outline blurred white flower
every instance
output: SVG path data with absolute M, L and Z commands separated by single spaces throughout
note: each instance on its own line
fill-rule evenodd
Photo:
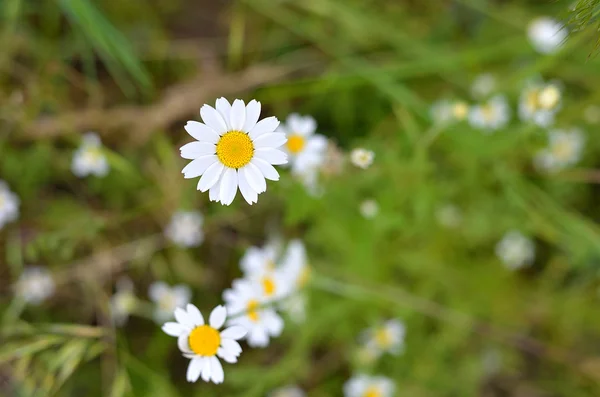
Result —
M 268 245 L 262 248 L 254 247 L 249 247 L 239 263 L 246 279 L 250 280 L 262 286 L 262 291 L 264 298 L 268 301 L 278 300 L 288 294 L 290 287 L 290 283 L 287 278 L 277 266 L 276 261 L 278 252 L 274 245 Z
M 277 131 L 285 133 L 287 138 L 283 151 L 287 153 L 289 161 L 293 174 L 303 174 L 310 169 L 314 169 L 320 166 L 324 161 L 328 143 L 325 137 L 315 133 L 317 127 L 316 122 L 311 116 L 303 116 L 296 114 L 292 114 L 288 116 L 285 124 L 280 124 Z
M 374 152 L 363 148 L 354 148 L 351 153 L 350 156 L 352 164 L 360 168 L 365 169 L 369 167 L 373 162 L 375 156 Z
M 364 366 L 369 366 L 376 362 L 381 355 L 381 351 L 377 347 L 372 344 L 361 344 L 356 351 L 356 358 L 359 365 Z
M 37 305 L 49 298 L 55 293 L 55 283 L 49 271 L 45 268 L 37 266 L 29 266 L 24 268 L 15 286 L 15 294 L 21 299 L 30 304 Z
M 294 385 L 290 385 L 292 386 L 287 386 L 277 389 L 273 391 L 268 394 L 268 397 L 305 397 L 306 393 L 301 389 Z
M 534 165 L 539 169 L 548 172 L 555 172 L 563 169 L 577 163 L 581 159 L 584 147 L 585 139 L 583 133 L 579 130 L 574 128 L 569 130 L 554 130 L 549 132 L 549 142 L 548 147 L 538 152 L 534 158 Z
M 233 317 L 228 321 L 228 325 L 240 325 L 248 331 L 246 338 L 249 346 L 254 347 L 267 347 L 271 338 L 280 336 L 283 330 L 284 322 L 272 307 L 265 306 L 268 301 L 265 296 L 262 289 L 262 285 L 253 281 L 242 279 L 238 279 L 233 281 L 233 288 L 223 291 L 223 297 L 228 311 Z
M 323 193 L 323 187 L 320 185 L 319 180 L 320 172 L 321 168 L 321 164 L 313 164 L 313 165 L 305 167 L 302 171 L 295 174 L 294 175 L 304 186 L 309 195 L 315 197 L 320 197 Z
M 450 122 L 462 121 L 466 119 L 469 113 L 469 106 L 466 102 L 459 100 L 454 100 L 442 99 L 433 103 L 430 109 L 430 114 L 431 118 L 435 124 L 442 125 L 452 123 Z
M 260 194 L 267 190 L 266 179 L 275 181 L 279 180 L 279 175 L 273 165 L 287 164 L 287 155 L 278 148 L 285 144 L 287 140 L 284 133 L 275 132 L 280 122 L 274 116 L 258 121 L 262 105 L 254 99 L 247 104 L 237 98 L 231 105 L 225 98 L 218 98 L 215 108 L 205 104 L 200 111 L 203 122 L 188 121 L 185 127 L 186 131 L 197 141 L 186 144 L 181 149 L 181 158 L 193 160 L 182 171 L 185 178 L 195 178 L 201 176 L 197 189 L 203 192 L 209 191 L 210 201 L 217 201 L 224 205 L 231 205 L 239 189 L 244 199 L 250 204 L 256 203 Z
M 11 191 L 7 184 L 4 181 L 0 180 L 0 230 L 8 223 L 16 220 L 19 215 L 19 211 L 20 201 L 17 195 Z
M 400 354 L 404 346 L 404 342 L 406 330 L 404 324 L 399 320 L 393 319 L 387 321 L 384 323 L 375 327 L 367 329 L 363 334 L 362 337 L 363 344 L 368 347 L 371 351 L 375 352 L 377 357 L 384 353 L 390 353 L 394 355 Z
M 510 119 L 510 109 L 506 99 L 503 95 L 497 95 L 483 103 L 473 106 L 469 114 L 469 121 L 472 126 L 483 130 L 488 133 L 489 133 L 502 128 L 507 125 Z
M 83 136 L 82 144 L 75 152 L 72 160 L 71 167 L 73 174 L 80 178 L 92 175 L 103 177 L 107 175 L 109 171 L 109 164 L 106 157 L 103 152 L 101 140 L 97 134 L 89 132 Z
M 496 87 L 496 80 L 494 76 L 490 73 L 485 73 L 477 76 L 473 81 L 471 88 L 471 94 L 474 98 L 478 99 L 482 99 L 492 94 Z
M 590 124 L 596 124 L 600 123 L 600 106 L 596 105 L 589 105 L 585 107 L 584 111 L 583 116 L 586 122 Z
M 521 120 L 526 121 L 530 121 L 542 127 L 548 127 L 554 123 L 555 115 L 561 107 L 562 98 L 562 94 L 558 84 L 556 83 L 530 82 L 525 88 L 521 94 L 518 109 Z
M 156 281 L 149 286 L 148 294 L 151 300 L 155 303 L 154 318 L 157 323 L 161 323 L 171 319 L 176 308 L 183 308 L 191 301 L 191 291 L 189 287 L 181 284 L 171 287 L 164 282 L 160 281 Z
M 363 217 L 367 219 L 371 219 L 375 217 L 379 212 L 379 207 L 376 201 L 372 199 L 368 199 L 363 201 L 360 206 L 360 212 Z
M 311 269 L 309 265 L 305 247 L 302 241 L 298 239 L 290 240 L 286 251 L 282 259 L 282 263 L 281 270 L 289 284 L 288 292 L 294 292 L 304 287 L 309 280 L 311 275 Z
M 123 326 L 127 321 L 130 314 L 134 311 L 138 301 L 133 290 L 133 284 L 130 279 L 126 277 L 121 277 L 116 284 L 116 291 L 110 300 L 110 312 L 113 322 L 118 326 Z
M 564 43 L 568 36 L 568 31 L 564 25 L 553 18 L 547 17 L 540 17 L 531 21 L 528 27 L 528 37 L 531 44 L 537 52 L 544 54 L 548 54 L 556 52 Z
M 459 227 L 462 222 L 462 214 L 460 209 L 456 205 L 452 204 L 445 204 L 437 209 L 436 214 L 436 218 L 439 224 L 442 226 L 450 229 Z
M 165 229 L 165 236 L 174 243 L 182 247 L 195 247 L 200 245 L 204 239 L 204 234 L 202 230 L 203 221 L 203 217 L 201 213 L 194 211 L 177 211 L 172 217 L 169 223 Z
M 531 265 L 535 257 L 535 246 L 533 241 L 518 231 L 514 230 L 508 232 L 503 236 L 502 240 L 497 243 L 496 248 L 496 255 L 499 257 L 506 267 L 512 270 L 520 268 L 527 265 Z
M 394 394 L 395 386 L 391 379 L 381 376 L 358 375 L 353 377 L 344 384 L 344 397 L 390 397 Z
M 174 313 L 177 322 L 168 322 L 163 325 L 162 330 L 167 334 L 178 338 L 178 346 L 184 357 L 191 359 L 186 376 L 187 382 L 196 382 L 200 376 L 204 382 L 213 381 L 216 385 L 224 382 L 224 372 L 218 357 L 229 363 L 235 363 L 243 350 L 237 340 L 242 339 L 248 331 L 240 326 L 231 326 L 222 331 L 218 330 L 225 324 L 227 317 L 227 309 L 223 306 L 218 306 L 211 312 L 208 325 L 205 325 L 203 316 L 197 307 L 192 304 L 188 304 L 186 309 L 177 308 Z

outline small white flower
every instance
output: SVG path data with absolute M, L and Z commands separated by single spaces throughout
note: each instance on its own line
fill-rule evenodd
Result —
M 363 217 L 369 219 L 373 219 L 379 212 L 379 207 L 376 201 L 372 199 L 368 199 L 368 200 L 363 201 L 360 206 L 360 212 Z
M 365 169 L 369 167 L 373 163 L 375 155 L 374 152 L 363 148 L 354 148 L 351 153 L 350 156 L 352 164 L 360 168 Z
M 471 88 L 471 94 L 474 98 L 479 99 L 484 98 L 488 96 L 495 90 L 496 86 L 496 80 L 494 76 L 490 73 L 485 73 L 477 76 L 473 81 Z
M 440 125 L 448 124 L 452 122 L 461 121 L 465 120 L 469 112 L 469 106 L 466 102 L 459 100 L 455 100 L 451 101 L 446 99 L 442 99 L 433 103 L 430 110 L 430 115 L 434 123 Z
M 462 223 L 462 214 L 460 209 L 456 205 L 450 204 L 445 204 L 437 209 L 436 213 L 436 217 L 439 224 L 444 227 L 451 229 L 456 228 Z
M 292 386 L 287 386 L 277 389 L 273 391 L 268 394 L 268 397 L 305 397 L 306 393 L 301 389 L 294 385 L 290 385 Z
M 284 322 L 272 307 L 265 306 L 268 301 L 265 296 L 262 289 L 262 285 L 249 280 L 238 279 L 233 282 L 233 288 L 224 291 L 223 296 L 228 311 L 233 317 L 228 321 L 228 325 L 237 325 L 241 326 L 248 331 L 246 338 L 249 346 L 254 347 L 264 347 L 268 346 L 270 338 L 280 336 L 283 330 Z
M 275 262 L 277 258 L 278 252 L 275 245 L 268 245 L 262 248 L 256 247 L 249 247 L 239 263 L 246 279 L 250 280 L 262 286 L 263 297 L 268 301 L 279 300 L 288 294 L 290 287 L 287 277 L 277 266 Z
M 521 120 L 526 121 L 530 121 L 539 126 L 544 127 L 548 127 L 554 123 L 555 116 L 561 106 L 562 98 L 562 94 L 558 84 L 556 83 L 529 82 L 521 94 L 518 109 Z
M 395 388 L 393 381 L 386 377 L 378 376 L 357 375 L 353 377 L 344 384 L 344 397 L 390 397 L 393 395 Z
M 4 181 L 0 180 L 0 230 L 8 223 L 16 220 L 19 215 L 19 211 L 20 201 L 17 195 L 10 190 L 8 186 Z
M 205 325 L 203 316 L 196 306 L 188 304 L 187 309 L 177 308 L 174 313 L 177 322 L 169 322 L 164 324 L 162 330 L 167 334 L 178 338 L 178 346 L 185 357 L 191 359 L 186 376 L 188 382 L 196 382 L 200 376 L 205 382 L 211 381 L 220 385 L 224 380 L 224 372 L 218 357 L 229 363 L 235 363 L 243 350 L 237 341 L 245 336 L 247 331 L 242 326 L 232 326 L 222 331 L 218 330 L 224 325 L 227 318 L 227 309 L 223 306 L 218 306 L 211 312 L 208 325 Z
M 381 355 L 381 351 L 375 345 L 371 344 L 364 344 L 360 345 L 356 351 L 356 358 L 359 365 L 364 366 L 369 366 L 376 362 Z
M 15 288 L 17 296 L 29 304 L 38 305 L 53 295 L 55 291 L 55 283 L 49 271 L 45 268 L 37 266 L 30 266 L 25 268 L 16 283 Z
M 398 320 L 392 319 L 378 326 L 366 330 L 362 336 L 363 341 L 365 346 L 369 346 L 374 351 L 379 352 L 378 356 L 384 353 L 390 353 L 394 355 L 400 354 L 404 346 L 405 333 L 406 333 L 404 324 Z
M 289 292 L 294 292 L 304 287 L 309 280 L 311 275 L 311 269 L 308 260 L 305 247 L 302 241 L 298 239 L 294 239 L 289 243 L 285 254 L 282 260 L 281 270 L 288 282 L 289 286 Z
M 218 98 L 215 108 L 205 104 L 200 111 L 203 122 L 188 121 L 185 127 L 186 131 L 197 141 L 184 145 L 181 149 L 181 158 L 193 160 L 182 171 L 185 178 L 195 178 L 201 176 L 197 189 L 203 192 L 209 191 L 210 201 L 217 201 L 224 205 L 230 205 L 236 196 L 238 188 L 246 201 L 250 204 L 257 203 L 258 195 L 266 191 L 266 179 L 278 181 L 280 176 L 273 166 L 287 164 L 287 155 L 278 148 L 285 144 L 287 140 L 284 133 L 275 132 L 280 123 L 274 116 L 258 121 L 262 105 L 254 99 L 247 104 L 237 98 L 231 105 L 225 98 Z
M 167 238 L 176 244 L 182 247 L 197 247 L 204 241 L 204 234 L 202 230 L 203 220 L 203 216 L 199 212 L 193 211 L 178 211 L 173 215 L 169 224 L 165 229 L 165 234 Z
M 156 304 L 154 312 L 154 318 L 157 323 L 161 323 L 171 319 L 176 308 L 183 308 L 191 301 L 191 291 L 189 287 L 181 284 L 171 287 L 161 281 L 156 281 L 150 285 L 148 293 L 151 300 Z
M 83 138 L 82 144 L 75 152 L 72 160 L 71 167 L 72 172 L 78 177 L 85 177 L 91 175 L 95 175 L 99 177 L 103 177 L 107 175 L 109 171 L 109 164 L 103 152 L 101 141 L 97 134 L 93 133 L 86 133 Z
M 118 326 L 123 326 L 127 321 L 130 314 L 134 311 L 137 304 L 137 299 L 133 291 L 133 284 L 129 278 L 123 277 L 116 282 L 116 291 L 110 300 L 110 311 L 113 322 Z
M 285 124 L 281 124 L 277 131 L 282 132 L 286 134 L 287 140 L 283 150 L 287 153 L 293 174 L 304 174 L 310 169 L 314 169 L 320 166 L 324 161 L 327 148 L 327 139 L 323 136 L 315 133 L 317 127 L 316 122 L 311 116 L 303 116 L 296 114 L 291 114 L 287 119 Z
M 502 128 L 507 125 L 510 119 L 510 109 L 506 99 L 503 95 L 496 95 L 484 103 L 473 106 L 469 114 L 469 121 L 471 125 L 476 128 L 482 129 L 488 133 Z
M 549 142 L 548 147 L 538 152 L 534 158 L 534 164 L 538 169 L 549 172 L 555 172 L 563 169 L 577 163 L 581 158 L 583 152 L 585 139 L 583 133 L 577 129 L 569 130 L 554 130 L 549 132 Z
M 500 242 L 496 246 L 496 255 L 500 258 L 507 268 L 512 269 L 517 269 L 532 263 L 535 257 L 535 246 L 533 241 L 518 231 L 513 230 L 506 233 Z
M 540 17 L 531 21 L 528 27 L 528 36 L 531 44 L 537 52 L 544 54 L 554 53 L 562 46 L 568 35 L 568 31 L 563 24 L 554 19 L 547 17 Z

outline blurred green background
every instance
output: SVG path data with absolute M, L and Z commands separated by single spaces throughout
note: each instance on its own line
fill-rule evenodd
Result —
M 239 0 L 2 0 L 0 34 L 0 177 L 21 198 L 20 218 L 0 229 L 0 394 L 8 396 L 263 396 L 276 387 L 297 383 L 311 396 L 342 396 L 343 383 L 360 370 L 393 378 L 399 396 L 579 397 L 600 395 L 600 320 L 598 271 L 600 260 L 598 141 L 594 140 L 600 117 L 584 117 L 584 109 L 600 104 L 600 62 L 595 55 L 597 6 L 592 1 L 560 2 L 513 0 Z M 147 287 L 156 280 L 190 285 L 194 303 L 205 313 L 221 302 L 221 294 L 239 274 L 238 262 L 248 245 L 262 245 L 272 231 L 304 240 L 313 270 L 305 323 L 286 322 L 285 332 L 266 349 L 245 349 L 237 365 L 225 365 L 224 385 L 185 382 L 187 361 L 142 306 L 123 328 L 112 326 L 107 309 L 118 277 L 128 275 L 140 300 L 147 300 Z M 320 132 L 346 153 L 358 145 L 375 151 L 375 163 L 363 171 L 345 161 L 341 170 L 322 170 L 323 195 L 315 198 L 287 172 L 251 207 L 238 196 L 230 208 L 213 203 L 182 175 L 178 147 L 191 140 L 182 127 L 188 119 L 199 120 L 198 109 L 220 97 L 261 100 L 264 116 L 276 115 L 282 121 L 292 111 L 314 116 Z M 587 137 L 580 162 L 558 173 L 540 173 L 531 163 L 536 152 L 546 144 L 546 129 L 518 121 L 516 106 L 528 78 L 561 81 L 563 106 L 554 125 L 581 128 Z M 431 103 L 446 98 L 475 103 L 469 92 L 475 76 L 491 72 L 512 107 L 512 123 L 494 134 L 485 134 L 463 122 L 437 127 L 430 118 Z M 385 318 L 401 318 L 407 329 L 404 353 L 366 365 L 356 358 L 359 332 Z M 111 170 L 105 178 L 76 178 L 69 169 L 72 157 L 86 131 L 96 131 L 104 143 Z M 204 216 L 204 243 L 197 249 L 180 249 L 165 242 L 161 231 L 178 208 L 200 210 Z M 538 55 L 527 39 L 527 24 L 543 14 L 570 22 L 571 34 L 560 52 Z M 27 264 L 48 267 L 56 283 L 56 294 L 41 305 L 25 305 L 14 297 L 14 284 Z M 495 244 L 510 230 L 519 230 L 534 240 L 537 255 L 532 265 L 512 272 L 495 255 Z M 460 226 L 442 226 L 436 214 L 449 203 L 460 211 Z M 364 199 L 375 199 L 379 206 L 377 217 L 365 219 L 358 210 Z

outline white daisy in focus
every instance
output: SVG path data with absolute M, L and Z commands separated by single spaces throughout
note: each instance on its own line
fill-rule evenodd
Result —
M 7 223 L 15 221 L 19 215 L 19 211 L 20 201 L 17 195 L 11 191 L 7 184 L 4 181 L 0 180 L 0 229 L 2 229 Z
M 255 247 L 249 247 L 240 262 L 240 266 L 245 278 L 256 283 L 262 287 L 263 297 L 268 301 L 279 300 L 288 294 L 289 288 L 289 283 L 287 278 L 277 266 L 275 261 L 278 255 L 278 251 L 276 245 L 267 245 L 263 248 Z
M 473 106 L 469 114 L 469 122 L 473 127 L 481 129 L 488 133 L 489 133 L 502 128 L 507 125 L 510 119 L 510 108 L 506 99 L 503 95 L 497 95 L 483 103 Z
M 446 99 L 442 99 L 433 103 L 430 109 L 430 116 L 434 123 L 438 125 L 444 125 L 453 122 L 462 121 L 467 118 L 469 111 L 469 105 L 465 102 L 461 100 L 455 100 L 451 101 Z
M 539 17 L 530 22 L 527 32 L 529 40 L 531 44 L 537 52 L 544 54 L 550 54 L 556 52 L 564 43 L 568 36 L 568 31 L 564 25 L 555 19 L 548 17 Z
M 204 234 L 202 229 L 203 221 L 203 217 L 201 213 L 194 211 L 177 211 L 172 217 L 169 223 L 165 229 L 165 236 L 174 243 L 182 247 L 197 247 L 204 241 Z
M 526 121 L 530 121 L 539 126 L 544 127 L 548 127 L 554 123 L 555 115 L 561 107 L 562 97 L 561 89 L 557 83 L 532 82 L 527 85 L 521 94 L 518 109 L 521 120 Z
M 460 209 L 456 205 L 450 204 L 445 204 L 437 209 L 436 214 L 436 218 L 438 223 L 443 227 L 451 229 L 459 227 L 462 222 L 462 214 Z
M 136 308 L 138 301 L 135 295 L 132 281 L 126 277 L 121 277 L 116 284 L 116 290 L 110 301 L 110 312 L 113 322 L 118 326 L 123 326 L 127 321 L 130 315 Z
M 378 352 L 378 356 L 384 353 L 389 353 L 395 355 L 400 354 L 404 346 L 404 342 L 406 330 L 404 325 L 400 320 L 392 319 L 376 327 L 371 328 L 365 331 L 362 337 L 365 346 L 370 347 L 373 351 Z
M 365 169 L 369 167 L 373 163 L 375 155 L 374 152 L 363 148 L 356 148 L 351 151 L 350 158 L 353 165 L 360 168 Z
M 244 101 L 237 99 L 231 105 L 224 97 L 216 100 L 216 108 L 204 104 L 200 111 L 203 122 L 188 121 L 185 127 L 186 131 L 197 141 L 186 144 L 181 149 L 181 158 L 193 160 L 182 171 L 185 178 L 201 177 L 196 188 L 202 192 L 209 191 L 210 201 L 217 201 L 224 205 L 230 205 L 235 198 L 238 188 L 246 201 L 250 204 L 257 203 L 258 195 L 266 191 L 266 179 L 278 181 L 280 176 L 273 166 L 287 164 L 287 155 L 278 148 L 286 143 L 287 139 L 284 133 L 275 132 L 280 123 L 274 116 L 258 121 L 262 105 L 254 99 L 245 105 Z
M 344 397 L 391 397 L 395 390 L 395 386 L 392 380 L 386 377 L 378 376 L 356 375 L 344 384 Z
M 223 298 L 226 303 L 227 310 L 233 318 L 228 321 L 228 325 L 238 325 L 247 330 L 246 339 L 250 347 L 267 347 L 271 338 L 280 336 L 283 330 L 284 322 L 272 307 L 265 306 L 267 300 L 264 295 L 261 285 L 249 280 L 238 279 L 233 282 L 233 288 L 224 291 Z
M 306 393 L 301 389 L 294 385 L 292 386 L 287 386 L 277 389 L 273 391 L 268 394 L 268 397 L 305 397 Z
M 506 233 L 500 242 L 498 242 L 496 246 L 496 254 L 508 269 L 514 270 L 524 266 L 531 265 L 535 257 L 535 246 L 533 241 L 518 231 L 514 230 Z
M 55 291 L 55 283 L 49 271 L 45 268 L 37 266 L 29 266 L 24 269 L 16 283 L 15 288 L 15 292 L 18 297 L 27 303 L 37 305 L 51 297 Z
M 109 171 L 109 164 L 105 155 L 103 152 L 101 140 L 97 134 L 89 132 L 85 134 L 81 145 L 75 152 L 72 160 L 71 167 L 73 174 L 80 178 L 92 175 L 103 177 L 107 175 Z
M 379 207 L 376 201 L 372 199 L 367 199 L 369 200 L 364 200 L 360 205 L 360 212 L 363 217 L 367 219 L 373 219 L 379 212 Z
M 495 90 L 496 86 L 496 80 L 494 76 L 490 73 L 485 73 L 479 75 L 474 79 L 470 90 L 473 97 L 477 99 L 482 99 L 488 96 Z
M 554 130 L 549 132 L 549 142 L 548 147 L 538 152 L 534 158 L 534 165 L 539 169 L 548 172 L 557 172 L 577 163 L 581 159 L 583 152 L 585 140 L 583 133 L 579 130 L 574 128 L 570 130 Z
M 276 131 L 286 133 L 287 141 L 283 149 L 287 153 L 293 174 L 305 174 L 309 169 L 313 169 L 321 165 L 324 161 L 328 143 L 325 137 L 315 133 L 317 126 L 316 121 L 310 116 L 303 116 L 296 114 L 292 114 L 288 116 L 285 124 L 281 124 Z
M 217 384 L 224 382 L 224 372 L 218 357 L 229 363 L 235 363 L 243 350 L 237 341 L 245 336 L 247 331 L 243 327 L 237 326 L 229 327 L 222 331 L 218 330 L 224 325 L 227 318 L 227 309 L 223 306 L 218 306 L 211 312 L 208 325 L 204 324 L 204 319 L 197 307 L 192 304 L 188 304 L 186 309 L 177 308 L 174 313 L 177 322 L 166 322 L 161 329 L 167 334 L 178 338 L 178 346 L 184 357 L 191 359 L 186 376 L 187 382 L 195 382 L 201 377 L 203 381 L 207 382 L 211 381 Z
M 160 281 L 156 281 L 149 286 L 148 294 L 151 300 L 155 303 L 154 318 L 157 323 L 162 323 L 173 318 L 173 314 L 176 308 L 183 308 L 190 302 L 192 293 L 189 287 L 181 284 L 171 287 L 164 282 Z

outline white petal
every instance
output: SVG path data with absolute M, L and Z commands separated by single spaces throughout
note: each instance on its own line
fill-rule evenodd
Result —
M 246 117 L 246 107 L 243 100 L 237 99 L 233 103 L 230 115 L 230 124 L 233 129 L 239 131 L 243 129 L 245 123 Z
M 224 168 L 223 164 L 217 161 L 210 166 L 204 173 L 198 183 L 197 189 L 203 192 L 207 191 L 209 189 L 218 182 Z
M 261 109 L 261 103 L 255 100 L 252 100 L 247 104 L 246 109 L 246 118 L 244 126 L 242 130 L 248 132 L 252 130 L 255 126 L 257 122 L 260 115 Z
M 269 342 L 269 337 L 265 329 L 261 327 L 256 327 L 248 334 L 247 339 L 248 345 L 252 347 L 264 347 L 268 346 Z
M 268 133 L 273 132 L 278 128 L 279 122 L 276 117 L 272 116 L 259 121 L 249 133 L 250 138 L 253 140 L 257 138 L 264 133 Z
M 252 189 L 259 193 L 266 191 L 266 182 L 264 177 L 258 168 L 254 164 L 250 163 L 239 171 L 245 176 L 246 180 Z
M 173 322 L 166 322 L 162 327 L 163 332 L 171 336 L 178 337 L 183 333 L 188 331 L 185 327 L 179 323 Z
M 227 313 L 225 306 L 219 305 L 212 311 L 209 318 L 209 322 L 210 326 L 216 329 L 218 329 L 222 327 L 226 319 Z
M 312 151 L 322 151 L 326 149 L 328 144 L 327 138 L 321 135 L 315 135 L 307 139 L 306 149 Z
M 192 350 L 190 349 L 189 342 L 189 336 L 186 331 L 186 333 L 182 334 L 178 337 L 178 348 L 184 353 L 192 353 Z
M 191 360 L 188 366 L 186 377 L 187 381 L 190 382 L 196 382 L 198 379 L 202 370 L 204 362 L 204 358 L 196 357 Z
M 225 171 L 221 180 L 220 193 L 219 191 L 220 200 L 223 205 L 230 205 L 235 197 L 238 187 L 238 170 L 231 168 L 227 168 Z
M 209 193 L 209 197 L 210 201 L 220 201 L 220 195 L 219 197 L 220 189 L 220 181 L 218 181 L 214 186 L 210 188 Z
M 180 148 L 181 153 L 181 157 L 185 159 L 195 159 L 201 156 L 210 155 L 216 153 L 216 147 L 213 143 L 207 142 L 192 142 L 185 145 Z
M 225 339 L 230 339 L 237 340 L 241 339 L 247 334 L 247 330 L 244 327 L 240 326 L 231 326 L 223 331 L 222 333 L 221 331 L 221 337 Z M 241 352 L 241 347 L 240 350 Z
M 188 121 L 184 128 L 192 137 L 201 142 L 206 142 L 216 144 L 219 139 L 219 134 L 208 126 L 202 123 L 195 121 Z
M 225 121 L 218 111 L 209 105 L 205 105 L 201 108 L 200 112 L 203 122 L 208 126 L 213 129 L 216 133 L 220 135 L 226 132 L 228 129 L 227 123 Z
M 218 163 L 218 159 L 216 155 L 213 154 L 200 157 L 194 160 L 187 165 L 182 171 L 184 178 L 188 179 L 197 177 L 203 174 L 209 167 L 215 163 Z
M 287 155 L 283 152 L 281 150 L 269 148 L 260 148 L 255 150 L 255 157 L 263 160 L 273 165 L 278 165 L 287 164 Z
M 268 321 L 267 327 L 270 335 L 275 337 L 281 335 L 282 332 L 284 327 L 284 323 L 281 317 L 278 315 L 273 311 L 271 311 L 271 312 L 267 314 L 268 318 L 267 323 Z
M 199 326 L 204 325 L 204 320 L 202 315 L 198 308 L 195 305 L 191 304 L 187 304 L 187 311 L 188 315 L 191 319 L 193 322 L 195 326 Z
M 243 173 L 241 169 L 238 173 L 238 182 L 240 191 L 242 195 L 248 204 L 252 205 L 253 203 L 257 202 L 258 198 L 258 194 L 255 190 L 251 188 L 245 176 L 244 171 Z
M 192 320 L 185 310 L 181 308 L 176 308 L 174 312 L 174 315 L 177 321 L 183 325 L 189 328 L 194 328 L 194 324 Z
M 226 98 L 222 97 L 216 100 L 216 109 L 220 114 L 228 126 L 228 127 L 232 127 L 231 126 L 228 122 L 229 118 L 230 120 L 231 106 L 229 102 L 228 102 Z
M 219 348 L 216 354 L 228 363 L 236 363 L 237 361 L 237 355 L 233 354 L 222 348 Z
M 267 179 L 275 181 L 279 181 L 279 175 L 276 169 L 270 164 L 264 160 L 255 157 L 250 162 L 255 165 L 263 175 Z
M 167 284 L 161 281 L 157 281 L 157 282 L 152 283 L 149 287 L 148 293 L 151 300 L 155 302 L 158 302 L 167 291 L 168 293 L 168 288 Z
M 266 147 L 277 148 L 281 146 L 287 142 L 286 134 L 278 132 L 273 132 L 271 133 L 266 133 L 261 135 L 253 141 L 254 147 L 257 148 Z
M 211 363 L 208 357 L 204 357 L 203 360 L 203 365 L 201 375 L 202 379 L 206 382 L 210 382 L 209 381 L 211 377 Z
M 216 356 L 213 356 L 209 358 L 211 367 L 211 377 L 214 383 L 217 384 L 223 383 L 224 378 L 224 374 L 222 366 L 220 362 Z

